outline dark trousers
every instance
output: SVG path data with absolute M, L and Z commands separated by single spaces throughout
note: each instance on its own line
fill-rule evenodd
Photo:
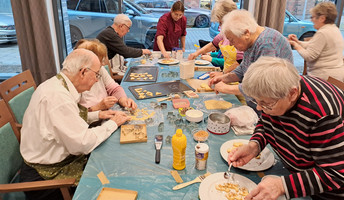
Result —
M 26 199 L 31 200 L 63 200 L 63 197 L 61 192 L 60 189 L 51 189 L 47 190 L 31 191 L 25 192 L 26 198 Z M 24 163 L 21 169 L 20 178 L 20 182 L 24 182 L 39 181 L 44 180 L 38 173 L 34 168 L 32 168 Z
M 210 41 L 200 40 L 199 41 L 200 48 L 201 48 L 209 43 L 210 43 Z

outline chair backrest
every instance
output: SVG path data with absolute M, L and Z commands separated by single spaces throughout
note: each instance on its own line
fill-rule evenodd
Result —
M 304 66 L 303 73 L 301 74 L 306 75 L 307 75 L 307 63 L 304 59 Z M 308 41 L 312 39 L 312 37 L 306 37 L 305 36 L 304 41 Z
M 342 90 L 344 91 L 344 82 L 341 81 L 334 78 L 330 76 L 329 77 L 327 81 L 336 86 Z
M 14 124 L 14 119 L 13 119 L 9 109 L 4 101 L 5 100 L 0 100 L 0 170 L 0 184 L 6 184 L 11 182 L 11 181 L 19 170 L 23 162 L 22 155 L 21 157 L 18 138 L 15 135 L 19 136 L 19 133 Z
M 22 124 L 22 119 L 30 101 L 31 97 L 33 93 L 36 88 L 36 84 L 30 71 L 31 70 L 27 70 L 11 78 L 4 81 L 0 84 L 0 97 L 5 100 L 5 101 L 9 106 L 11 110 L 12 115 L 19 124 Z

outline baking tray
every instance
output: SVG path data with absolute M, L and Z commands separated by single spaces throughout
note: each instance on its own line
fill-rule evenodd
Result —
M 163 82 L 148 84 L 147 84 L 132 86 L 127 87 L 137 100 L 146 99 L 158 97 L 165 96 L 172 93 L 181 92 L 188 90 L 196 91 L 191 87 L 181 82 L 179 81 L 181 80 L 177 80 L 175 81 Z M 153 93 L 153 96 L 151 96 L 145 95 L 145 98 L 139 98 L 139 94 L 134 90 L 140 88 L 142 88 L 142 91 L 146 91 L 145 90 Z M 161 94 L 156 95 L 156 92 L 160 92 Z
M 128 72 L 124 80 L 126 82 L 155 82 L 157 81 L 158 71 L 158 67 L 156 66 L 134 66 L 136 67 L 131 67 Z M 132 73 L 147 73 L 152 75 L 153 79 L 149 79 L 148 77 L 145 81 L 142 77 L 140 80 L 134 79 L 136 80 L 131 80 L 130 74 Z

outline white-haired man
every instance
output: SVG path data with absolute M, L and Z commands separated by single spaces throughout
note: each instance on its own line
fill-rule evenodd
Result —
M 85 155 L 89 154 L 93 150 L 104 141 L 121 125 L 130 119 L 123 112 L 108 110 L 87 113 L 87 109 L 79 105 L 80 93 L 90 89 L 99 79 L 100 62 L 97 56 L 89 50 L 83 49 L 77 49 L 67 56 L 64 62 L 62 71 L 57 75 L 44 82 L 37 88 L 32 97 L 23 119 L 23 125 L 21 131 L 21 138 L 20 151 L 25 163 L 22 168 L 21 173 L 21 182 L 70 178 L 76 178 L 77 184 L 80 179 L 87 160 Z M 36 191 L 26 192 L 27 199 L 62 199 L 60 190 L 44 190 L 42 191 Z M 101 125 L 90 129 L 88 123 L 90 123 L 99 119 L 110 119 Z
M 121 55 L 125 58 L 134 58 L 139 57 L 145 54 L 151 54 L 151 51 L 147 49 L 144 49 L 129 47 L 124 43 L 123 38 L 130 30 L 132 23 L 128 16 L 124 14 L 118 14 L 114 19 L 114 23 L 106 28 L 101 32 L 98 34 L 97 39 L 106 45 L 108 52 L 108 58 L 111 59 L 117 54 Z

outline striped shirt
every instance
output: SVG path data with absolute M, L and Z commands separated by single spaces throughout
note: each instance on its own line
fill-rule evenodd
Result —
M 301 76 L 301 93 L 300 97 L 294 106 L 282 116 L 271 116 L 263 113 L 260 120 L 257 125 L 251 140 L 257 140 L 263 150 L 268 143 L 285 164 L 287 168 L 292 174 L 282 177 L 287 198 L 303 197 L 310 196 L 314 199 L 344 199 L 344 130 L 343 123 L 344 115 L 343 111 L 344 103 L 344 93 L 336 87 L 320 79 L 309 76 Z

